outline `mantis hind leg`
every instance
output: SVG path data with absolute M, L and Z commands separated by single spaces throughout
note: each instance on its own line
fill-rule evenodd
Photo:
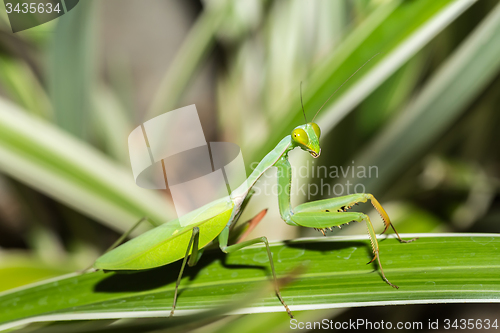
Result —
M 149 217 L 143 217 L 139 220 L 128 230 L 117 239 L 103 254 L 110 252 L 112 250 L 120 245 L 124 240 L 128 238 L 128 237 L 142 222 L 150 220 L 147 218 Z M 93 264 L 78 272 L 83 273 L 93 267 Z
M 294 318 L 290 310 L 284 301 L 281 295 L 278 284 L 275 269 L 271 251 L 268 242 L 267 238 L 264 236 L 246 241 L 241 242 L 233 245 L 228 246 L 229 228 L 225 228 L 219 236 L 219 240 L 220 248 L 224 253 L 231 253 L 239 250 L 243 248 L 254 244 L 261 243 L 265 244 L 268 257 L 273 277 L 273 280 L 276 294 L 290 317 L 290 318 Z
M 194 266 L 197 262 L 201 256 L 201 252 L 198 251 L 199 235 L 199 227 L 193 227 L 192 235 L 188 244 L 187 248 L 176 283 L 174 294 L 174 298 L 171 313 L 170 311 L 170 316 L 173 316 L 176 305 L 178 294 L 178 289 L 180 282 L 182 278 L 183 272 L 187 262 L 190 266 Z M 191 251 L 191 256 L 188 255 Z M 189 262 L 188 261 L 188 257 L 190 257 Z M 192 247 L 192 252 L 191 250 Z

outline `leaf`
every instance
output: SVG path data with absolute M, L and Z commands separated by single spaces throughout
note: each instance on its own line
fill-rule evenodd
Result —
M 125 143 L 130 133 L 133 129 L 131 122 L 128 118 L 126 112 L 121 106 L 117 98 L 113 92 L 103 85 L 93 94 L 93 110 L 94 128 L 96 135 L 100 137 L 103 143 L 106 153 L 125 165 L 129 165 L 129 159 L 128 148 Z
M 227 9 L 229 1 L 222 1 L 219 5 L 209 6 L 203 11 L 190 31 L 169 67 L 162 80 L 149 109 L 147 115 L 148 120 L 163 113 L 172 110 L 177 107 L 178 102 L 192 77 L 202 61 L 212 48 L 215 42 L 215 35 L 223 21 L 224 17 L 227 13 Z
M 161 318 L 130 318 L 122 320 L 63 321 L 48 323 L 36 323 L 20 330 L 20 332 L 53 333 L 65 333 L 70 332 L 74 333 L 85 332 L 115 332 L 119 333 L 152 332 L 186 332 L 204 325 L 204 332 L 208 331 L 206 325 L 218 322 L 217 325 L 227 323 L 227 319 L 250 318 L 247 316 L 235 316 L 231 318 L 225 315 L 230 311 L 243 307 L 247 303 L 261 298 L 272 290 L 273 286 L 266 281 L 261 284 L 252 292 L 245 295 L 241 298 L 210 310 L 195 313 L 190 315 Z M 258 314 L 259 318 L 259 326 L 268 328 L 272 325 L 281 324 L 281 326 L 289 325 L 289 316 L 282 317 L 282 313 L 271 313 L 269 314 Z M 311 311 L 298 313 L 300 320 L 318 318 L 323 314 L 332 313 L 332 310 L 315 312 L 313 315 Z M 256 332 L 248 322 L 242 322 L 230 323 L 233 325 L 223 325 L 231 329 L 237 329 L 244 325 L 251 332 Z M 334 311 L 341 312 L 335 308 Z M 250 317 L 255 320 L 255 316 Z
M 50 265 L 35 256 L 23 252 L 3 251 L 0 254 L 0 291 L 6 290 L 42 280 L 55 277 L 72 271 L 70 266 L 58 267 L 54 265 Z
M 392 1 L 380 6 L 358 27 L 350 34 L 329 59 L 321 61 L 321 65 L 315 67 L 307 81 L 304 82 L 304 102 L 306 110 L 318 110 L 321 106 L 335 90 L 364 64 L 376 54 L 381 52 L 369 62 L 340 89 L 325 106 L 317 120 L 325 135 L 355 107 L 398 69 L 430 40 L 464 11 L 475 2 L 471 0 L 452 1 L 448 0 L 435 1 L 431 0 L 423 1 Z M 277 115 L 270 119 L 274 128 L 260 145 L 244 147 L 251 151 L 250 163 L 263 157 L 279 139 L 289 134 L 293 128 L 304 121 L 300 105 L 297 81 L 297 90 L 290 92 L 291 96 L 283 106 L 284 110 L 272 111 Z M 308 112 L 308 121 L 312 120 L 312 112 Z
M 500 4 L 494 9 L 469 36 L 446 62 L 429 80 L 420 93 L 392 123 L 364 150 L 356 160 L 359 165 L 378 166 L 380 176 L 376 179 L 365 179 L 365 186 L 371 191 L 376 192 L 399 174 L 413 161 L 453 123 L 473 100 L 477 97 L 500 70 L 500 34 L 496 33 L 500 30 Z
M 91 102 L 91 90 L 94 79 L 96 68 L 94 60 L 96 45 L 96 17 L 94 7 L 97 2 L 89 1 L 81 1 L 78 6 L 78 10 L 73 10 L 58 18 L 58 23 L 54 34 L 50 57 L 50 69 L 49 74 L 50 90 L 56 123 L 63 129 L 80 138 L 89 138 L 90 120 L 87 116 L 91 114 L 92 107 Z
M 10 57 L 0 56 L 0 80 L 3 86 L 7 91 L 12 100 L 15 101 L 30 112 L 46 119 L 50 119 L 52 116 L 52 107 L 46 94 L 38 80 L 33 72 L 27 64 L 21 61 L 9 58 Z
M 282 277 L 300 264 L 307 266 L 306 272 L 286 287 L 282 288 L 282 295 L 293 311 L 358 306 L 435 303 L 500 302 L 500 265 L 499 256 L 500 236 L 495 234 L 418 234 L 419 240 L 409 244 L 402 244 L 390 235 L 387 239 L 379 237 L 381 259 L 387 279 L 400 286 L 399 290 L 393 289 L 381 279 L 380 272 L 374 265 L 365 265 L 372 257 L 369 240 L 365 237 L 324 237 L 272 243 L 271 247 L 278 276 Z M 3 309 L 0 330 L 30 322 L 87 319 L 136 318 L 158 316 L 167 316 L 172 305 L 174 286 L 180 266 L 180 261 L 170 265 L 146 271 L 121 273 L 99 271 L 80 275 L 73 274 L 0 294 L 0 307 Z M 270 278 L 269 266 L 264 248 L 260 246 L 255 246 L 227 255 L 218 252 L 206 252 L 196 267 L 186 269 L 183 279 L 176 314 L 181 315 L 217 307 L 236 300 Z M 235 313 L 282 312 L 287 315 L 273 292 L 254 303 L 249 304 Z M 403 238 L 416 236 L 407 234 Z
M 152 191 L 139 188 L 134 182 L 131 172 L 118 165 L 92 147 L 55 127 L 51 124 L 29 115 L 14 105 L 0 98 L 0 170 L 12 177 L 68 205 L 88 216 L 92 217 L 117 230 L 126 231 L 143 216 L 148 216 L 157 224 L 163 223 L 175 216 L 174 210 L 166 199 L 162 199 Z

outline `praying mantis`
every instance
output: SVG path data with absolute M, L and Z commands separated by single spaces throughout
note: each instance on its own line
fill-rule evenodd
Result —
M 369 217 L 363 213 L 346 211 L 354 205 L 370 201 L 383 220 L 385 228 L 382 234 L 391 226 L 401 243 L 409 243 L 416 239 L 404 240 L 400 237 L 390 220 L 388 214 L 371 193 L 360 193 L 305 203 L 292 208 L 290 194 L 292 176 L 292 168 L 287 156 L 292 149 L 299 148 L 317 159 L 321 152 L 319 140 L 321 135 L 320 127 L 313 121 L 307 122 L 303 105 L 301 88 L 301 101 L 305 122 L 292 130 L 291 134 L 283 138 L 260 162 L 243 184 L 226 196 L 191 212 L 184 216 L 182 221 L 189 221 L 181 225 L 178 219 L 166 223 L 144 233 L 117 247 L 128 234 L 123 235 L 107 252 L 95 261 L 93 268 L 112 271 L 119 270 L 142 270 L 162 266 L 183 259 L 180 271 L 176 283 L 172 308 L 170 316 L 174 315 L 177 299 L 179 286 L 186 264 L 193 266 L 198 262 L 205 248 L 214 242 L 218 242 L 220 249 L 225 253 L 231 253 L 254 244 L 263 243 L 267 252 L 276 294 L 289 316 L 293 318 L 291 311 L 285 302 L 279 289 L 272 255 L 267 238 L 263 236 L 249 240 L 244 239 L 265 214 L 266 209 L 246 223 L 234 228 L 253 192 L 252 188 L 260 177 L 271 167 L 278 168 L 278 185 L 282 190 L 278 195 L 279 211 L 284 222 L 289 225 L 316 229 L 325 235 L 325 230 L 340 227 L 353 221 L 366 223 L 374 257 L 368 264 L 377 260 L 383 280 L 394 288 L 399 288 L 386 278 L 380 261 L 379 248 L 375 232 Z M 315 117 L 326 103 L 328 99 L 316 113 Z

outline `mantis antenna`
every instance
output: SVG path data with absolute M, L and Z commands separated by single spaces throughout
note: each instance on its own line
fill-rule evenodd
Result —
M 305 119 L 305 123 L 307 123 L 306 115 L 305 112 L 303 104 L 302 95 L 302 80 L 300 83 L 300 94 L 301 102 L 303 113 Z
M 356 73 L 360 70 L 369 62 L 375 57 L 381 53 L 377 53 L 368 60 L 360 67 L 347 79 L 335 90 L 323 104 L 320 108 L 316 113 L 312 121 L 313 123 L 314 121 L 314 120 L 317 115 L 325 105 L 337 91 L 345 85 Z

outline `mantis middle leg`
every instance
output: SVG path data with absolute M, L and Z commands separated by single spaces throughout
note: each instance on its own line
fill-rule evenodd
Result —
M 192 267 L 197 263 L 201 256 L 202 252 L 198 250 L 199 236 L 199 227 L 194 227 L 192 231 L 192 235 L 188 244 L 187 248 L 176 283 L 174 294 L 174 299 L 170 316 L 173 316 L 176 305 L 177 298 L 178 294 L 178 289 L 183 273 L 186 263 Z M 191 256 L 188 255 L 191 251 Z M 187 261 L 189 256 L 189 262 Z M 192 247 L 192 252 L 191 250 Z
M 265 244 L 268 256 L 273 277 L 274 287 L 275 285 L 275 291 L 280 301 L 285 308 L 290 318 L 294 318 L 290 310 L 284 301 L 281 295 L 278 284 L 272 256 L 267 238 L 264 236 L 246 241 L 240 242 L 240 243 L 228 246 L 229 232 L 229 227 L 226 227 L 219 236 L 219 245 L 221 250 L 225 253 L 231 253 L 239 250 L 243 248 L 254 244 L 261 243 Z

